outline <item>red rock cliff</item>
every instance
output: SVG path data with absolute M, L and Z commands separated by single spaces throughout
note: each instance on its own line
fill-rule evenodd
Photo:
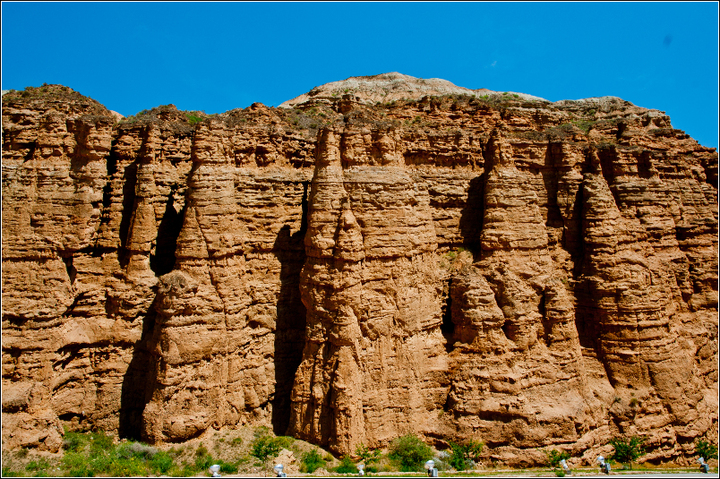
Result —
M 180 442 L 216 428 L 263 424 L 345 454 L 360 444 L 380 448 L 404 433 L 415 432 L 440 447 L 470 437 L 484 441 L 488 458 L 512 465 L 534 465 L 546 459 L 536 448 L 557 447 L 587 458 L 620 432 L 646 435 L 650 461 L 688 457 L 698 436 L 717 433 L 717 154 L 671 126 L 668 116 L 611 97 L 551 103 L 528 95 L 467 90 L 445 82 L 388 74 L 323 85 L 277 109 L 259 105 L 215 115 L 181 112 L 170 104 L 118 121 L 103 105 L 56 84 L 3 95 L 2 234 L 3 447 L 34 446 L 55 452 L 61 445 L 62 428 L 95 427 L 154 442 Z

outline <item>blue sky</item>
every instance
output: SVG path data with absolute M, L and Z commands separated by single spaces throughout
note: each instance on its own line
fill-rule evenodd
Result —
M 618 96 L 639 106 L 663 110 L 670 116 L 674 127 L 684 130 L 705 146 L 718 147 L 718 4 L 714 2 L 547 2 L 456 2 L 291 2 L 287 3 L 181 2 L 2 2 L 2 90 L 17 89 L 49 83 L 61 83 L 127 116 L 169 102 L 181 109 L 218 113 L 260 102 L 274 107 L 321 84 L 350 77 L 395 71 L 421 78 L 442 78 L 464 87 L 529 93 L 552 101 L 609 95 Z

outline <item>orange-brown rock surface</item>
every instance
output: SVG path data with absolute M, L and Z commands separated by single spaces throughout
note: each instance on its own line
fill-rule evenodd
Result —
M 358 446 L 381 447 L 411 431 L 440 448 L 468 437 L 484 441 L 487 461 L 530 466 L 546 460 L 540 449 L 551 446 L 588 459 L 618 433 L 645 435 L 651 461 L 686 460 L 697 437 L 718 432 L 717 154 L 671 126 L 668 116 L 610 97 L 552 103 L 529 95 L 464 89 L 441 80 L 423 80 L 393 73 L 329 83 L 274 109 L 258 104 L 216 115 L 179 111 L 170 104 L 124 119 L 66 87 L 54 85 L 3 94 L 2 219 L 2 447 L 34 447 L 55 452 L 61 446 L 63 428 L 98 428 L 153 442 L 181 442 L 211 429 L 260 424 L 346 454 Z

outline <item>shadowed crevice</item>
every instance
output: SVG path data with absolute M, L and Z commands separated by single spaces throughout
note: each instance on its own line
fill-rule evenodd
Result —
M 118 433 L 119 437 L 139 441 L 143 439 L 142 435 L 143 427 L 142 419 L 145 408 L 151 398 L 151 394 L 154 389 L 156 380 L 156 373 L 155 360 L 151 352 L 157 314 L 155 310 L 155 303 L 153 303 L 143 321 L 143 329 L 141 339 L 135 344 L 131 361 L 123 379 L 120 404 Z
M 127 266 L 129 259 L 129 253 L 127 249 L 127 245 L 128 235 L 135 208 L 136 198 L 136 193 L 137 173 L 138 167 L 137 160 L 126 167 L 123 175 L 122 210 L 122 214 L 119 232 L 120 242 L 120 248 L 118 252 L 118 258 L 120 263 L 123 268 Z
M 302 217 L 300 230 L 292 234 L 290 226 L 285 224 L 278 234 L 273 248 L 273 252 L 281 264 L 280 282 L 281 286 L 276 306 L 277 313 L 274 348 L 275 376 L 275 394 L 272 403 L 272 420 L 273 430 L 276 435 L 286 435 L 290 420 L 291 394 L 297 369 L 300 364 L 305 343 L 306 310 L 301 300 L 300 291 L 300 274 L 305 262 L 304 237 L 307 229 L 308 197 L 309 182 L 303 182 Z
M 186 209 L 186 205 L 179 213 L 174 206 L 174 192 L 170 192 L 163 217 L 158 228 L 155 251 L 150 257 L 150 268 L 158 277 L 166 274 L 173 270 L 176 258 L 176 252 L 177 242 L 184 220 Z
M 455 325 L 452 320 L 452 276 L 446 284 L 446 290 L 447 292 L 442 305 L 442 316 L 441 331 L 446 341 L 445 348 L 447 353 L 448 352 L 452 351 L 455 340 L 454 331 L 455 333 Z
M 480 238 L 482 229 L 484 210 L 484 188 L 487 176 L 486 172 L 474 178 L 469 182 L 467 199 L 465 207 L 461 210 L 461 217 L 459 223 L 460 232 L 463 239 L 463 246 L 474 253 L 474 255 L 480 252 Z

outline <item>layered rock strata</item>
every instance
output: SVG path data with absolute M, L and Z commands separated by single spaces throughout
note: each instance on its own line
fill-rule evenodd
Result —
M 490 135 L 487 150 L 483 224 L 477 261 L 451 279 L 452 317 L 460 344 L 450 354 L 454 379 L 448 398 L 448 427 L 454 427 L 460 437 L 478 435 L 491 447 L 508 445 L 508 437 L 513 438 L 512 446 L 530 449 L 532 444 L 575 443 L 585 434 L 598 427 L 603 415 L 598 412 L 602 403 L 594 397 L 588 383 L 575 324 L 575 310 L 572 295 L 566 287 L 568 279 L 562 267 L 551 257 L 547 231 L 530 173 L 521 171 L 514 165 L 512 148 L 499 129 Z M 504 451 L 506 461 L 519 466 L 529 459 Z
M 589 459 L 618 433 L 646 436 L 651 461 L 683 460 L 691 455 L 696 437 L 717 434 L 717 153 L 672 128 L 668 116 L 612 98 L 551 103 L 528 95 L 462 89 L 443 81 L 389 74 L 326 84 L 276 110 L 259 104 L 215 116 L 163 106 L 121 121 L 101 105 L 65 87 L 47 86 L 3 95 L 3 448 L 32 446 L 56 452 L 62 443 L 63 429 L 98 428 L 153 442 L 181 442 L 215 428 L 262 424 L 347 455 L 360 444 L 379 448 L 405 433 L 417 433 L 439 448 L 471 437 L 485 442 L 485 460 L 526 467 L 544 462 L 543 447 L 558 448 Z
M 339 451 L 353 452 L 360 443 L 373 447 L 382 446 L 395 437 L 399 431 L 412 431 L 440 406 L 444 390 L 446 363 L 440 326 L 442 321 L 439 297 L 438 265 L 434 253 L 437 248 L 429 205 L 429 195 L 406 173 L 394 131 L 345 131 L 341 133 L 326 129 L 320 132 L 317 158 L 310 196 L 306 245 L 307 260 L 302 273 L 300 287 L 307 314 L 306 346 L 296 376 L 292 399 L 291 434 Z

